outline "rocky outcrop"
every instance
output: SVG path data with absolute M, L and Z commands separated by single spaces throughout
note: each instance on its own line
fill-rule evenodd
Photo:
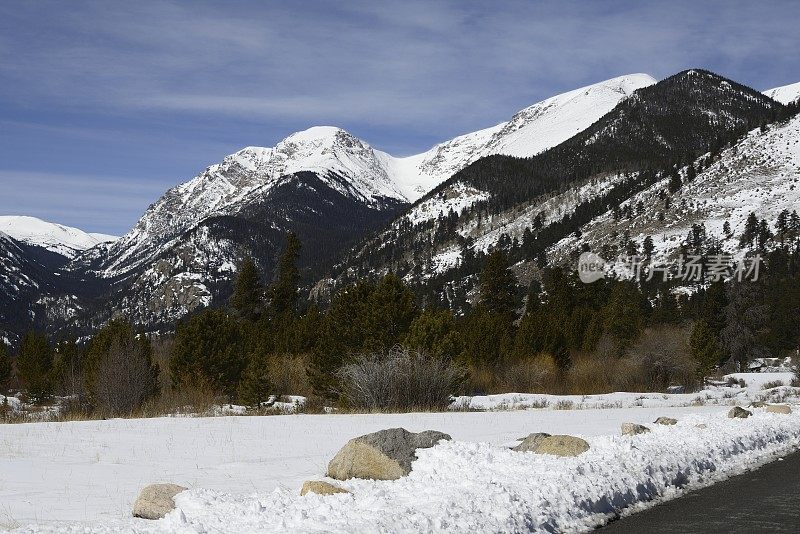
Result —
M 416 449 L 432 447 L 441 440 L 451 440 L 449 435 L 431 430 L 418 433 L 412 433 L 400 427 L 381 431 L 351 439 L 336 455 L 329 463 L 327 476 L 340 480 L 355 478 L 382 480 L 394 480 L 407 475 L 411 470 L 411 465 L 416 456 Z
M 134 504 L 133 511 L 133 516 L 140 518 L 153 520 L 162 518 L 175 508 L 174 496 L 186 490 L 187 488 L 174 484 L 151 484 L 142 489 Z

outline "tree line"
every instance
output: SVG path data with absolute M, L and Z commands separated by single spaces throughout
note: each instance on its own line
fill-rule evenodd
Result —
M 693 385 L 720 366 L 733 371 L 757 356 L 794 355 L 800 331 L 800 243 L 790 229 L 764 257 L 759 281 L 713 281 L 675 292 L 677 280 L 629 280 L 605 278 L 591 284 L 581 283 L 575 271 L 556 266 L 543 268 L 541 277 L 522 288 L 506 253 L 497 247 L 486 255 L 471 307 L 461 314 L 429 302 L 426 306 L 403 279 L 393 274 L 358 282 L 338 291 L 324 309 L 301 298 L 297 262 L 301 245 L 296 235 L 289 233 L 270 284 L 249 258 L 240 265 L 232 296 L 225 306 L 205 309 L 178 323 L 171 337 L 150 339 L 123 319 L 114 319 L 83 344 L 70 339 L 51 344 L 41 332 L 26 333 L 14 358 L 0 344 L 0 383 L 24 390 L 31 401 L 43 402 L 56 393 L 76 400 L 86 412 L 129 415 L 168 392 L 209 391 L 214 397 L 250 406 L 261 406 L 284 394 L 312 394 L 326 402 L 346 402 L 347 376 L 360 376 L 352 365 L 374 364 L 382 358 L 397 358 L 397 347 L 415 352 L 411 361 L 419 373 L 425 358 L 433 366 L 446 366 L 448 392 L 473 394 L 514 390 L 597 393 L 607 388 L 662 390 L 672 384 Z M 791 213 L 779 217 L 792 221 Z

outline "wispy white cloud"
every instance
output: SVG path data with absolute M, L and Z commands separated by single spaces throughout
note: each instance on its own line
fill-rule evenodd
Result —
M 525 1 L 487 2 L 461 0 L 427 1 L 276 2 L 244 1 L 218 2 L 143 1 L 110 4 L 100 0 L 75 1 L 0 2 L 0 112 L 5 118 L 0 131 L 0 159 L 8 166 L 75 176 L 58 158 L 19 157 L 21 151 L 68 143 L 77 163 L 97 176 L 109 171 L 111 182 L 160 183 L 162 190 L 222 156 L 225 147 L 241 144 L 273 144 L 293 131 L 324 122 L 352 130 L 378 148 L 407 153 L 428 148 L 431 143 L 506 120 L 513 112 L 538 100 L 578 86 L 627 73 L 645 72 L 660 78 L 685 68 L 705 67 L 762 89 L 796 81 L 800 76 L 797 5 L 790 1 L 771 2 L 768 8 L 754 1 L 733 0 L 653 2 Z M 72 217 L 95 209 L 91 202 L 117 203 L 125 221 L 133 219 L 159 191 L 123 199 L 107 188 L 97 197 L 90 184 L 75 185 L 88 191 L 81 199 L 57 188 L 42 202 L 15 196 L 30 209 L 45 205 Z M 159 180 L 131 178 L 160 167 Z M 0 187 L 15 182 L 12 174 L 0 174 Z M 72 200 L 60 208 L 56 193 Z M 112 142 L 126 146 L 126 151 L 109 148 Z M 136 133 L 121 133 L 136 121 Z

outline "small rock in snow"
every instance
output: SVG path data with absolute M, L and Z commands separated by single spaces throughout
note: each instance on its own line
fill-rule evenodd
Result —
M 658 417 L 654 422 L 654 424 L 667 425 L 673 425 L 677 424 L 677 420 L 673 418 L 665 417 Z
M 174 484 L 151 484 L 142 489 L 134 504 L 132 516 L 145 519 L 160 519 L 175 508 L 173 497 L 188 488 Z
M 331 495 L 341 493 L 352 493 L 347 490 L 324 481 L 305 481 L 301 490 L 300 495 L 303 496 L 310 492 L 320 495 Z
M 791 414 L 792 412 L 790 406 L 783 404 L 779 404 L 775 405 L 768 405 L 765 410 L 770 413 L 783 414 Z
M 735 406 L 728 413 L 728 418 L 748 418 L 753 413 L 741 407 Z
M 640 434 L 649 433 L 650 429 L 642 425 L 634 423 L 623 423 L 621 426 L 621 431 L 622 435 L 626 435 L 631 436 Z
M 548 454 L 558 456 L 577 456 L 590 449 L 588 442 L 580 438 L 567 435 L 553 435 L 545 438 L 541 440 L 534 451 L 536 454 Z
M 535 450 L 538 445 L 543 439 L 552 436 L 547 433 L 531 433 L 519 444 L 511 449 L 520 452 L 531 452 Z

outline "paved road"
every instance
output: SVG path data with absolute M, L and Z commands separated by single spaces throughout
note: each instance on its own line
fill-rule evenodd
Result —
M 770 463 L 757 470 L 691 493 L 644 511 L 616 521 L 599 530 L 604 534 L 717 534 L 800 533 L 800 453 L 794 453 L 783 460 Z

